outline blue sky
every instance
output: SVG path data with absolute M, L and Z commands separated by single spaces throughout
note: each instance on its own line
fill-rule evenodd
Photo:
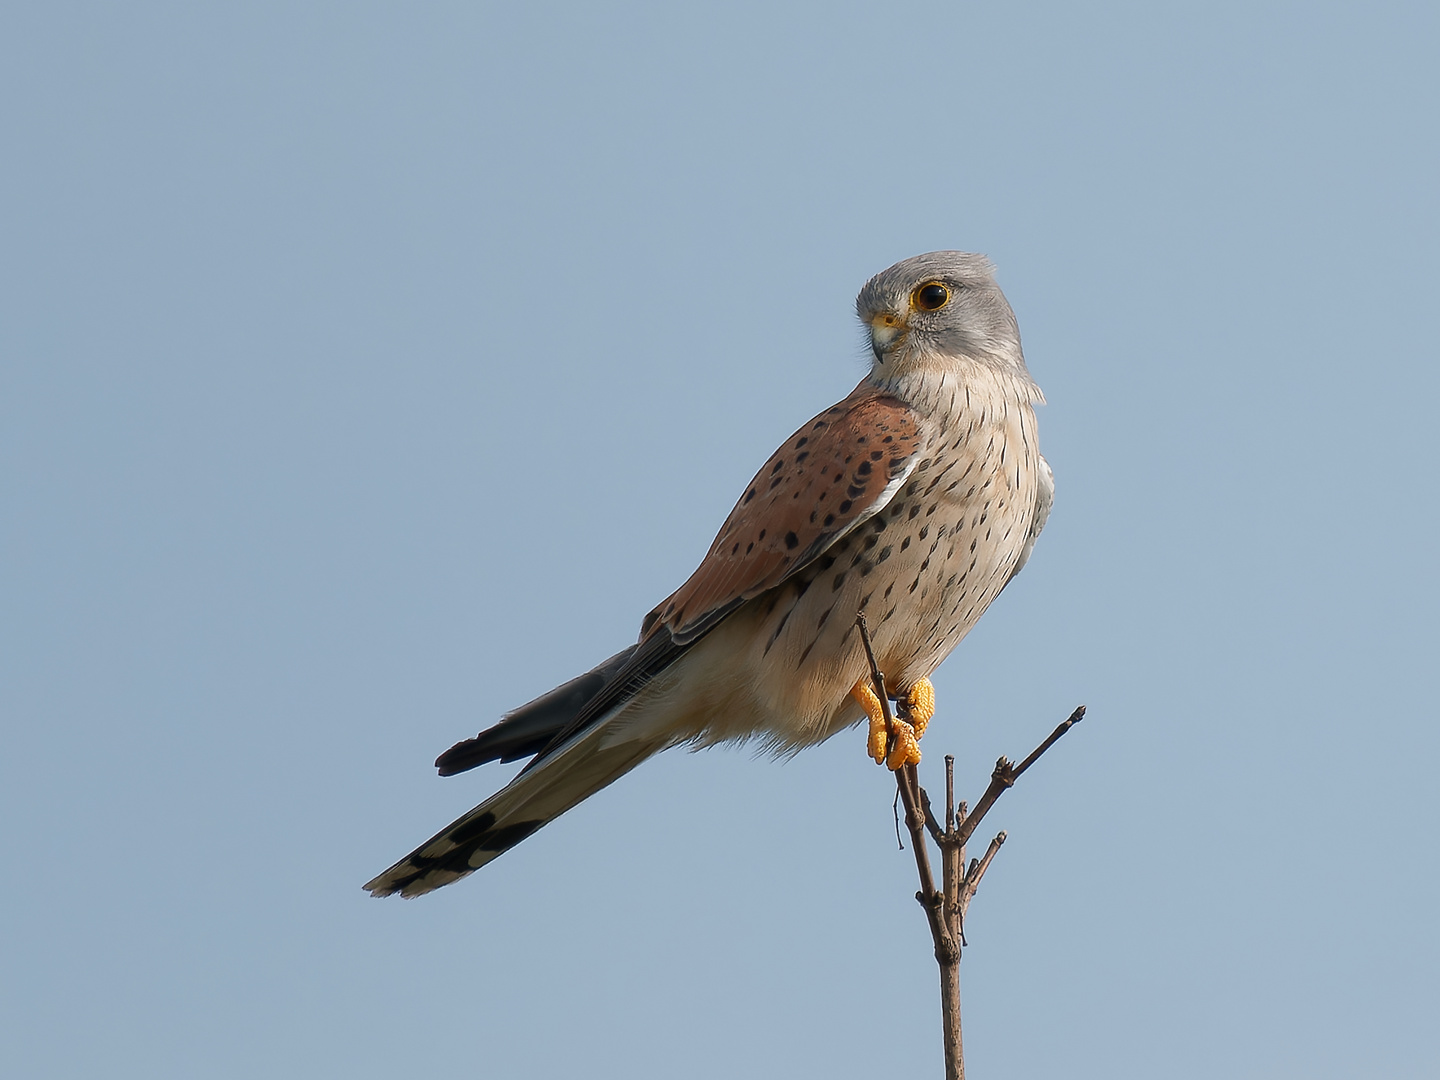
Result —
M 1090 715 L 993 813 L 1010 838 L 971 910 L 963 973 L 968 1061 L 974 1076 L 1429 1077 L 1440 1071 L 1434 694 L 1437 210 L 1437 13 L 1422 4 L 766 5 L 51 5 L 0 15 L 0 726 L 0 848 L 13 872 L 0 933 L 0 1055 L 24 1077 L 485 1076 L 709 1077 L 939 1073 L 936 980 L 908 854 L 894 849 L 890 780 L 864 758 L 858 731 L 781 765 L 740 750 L 664 754 L 460 885 L 412 903 L 371 901 L 359 885 L 505 780 L 504 767 L 438 780 L 429 762 L 454 741 L 634 639 L 642 614 L 686 578 L 751 473 L 789 431 L 848 391 L 866 367 L 851 299 L 866 277 L 904 256 L 947 247 L 988 252 L 1019 317 L 1031 370 L 1047 393 L 1040 439 L 1057 475 L 1057 508 L 1030 565 L 940 672 L 924 777 L 951 751 L 973 798 L 999 753 L 1022 754 L 1081 701 Z

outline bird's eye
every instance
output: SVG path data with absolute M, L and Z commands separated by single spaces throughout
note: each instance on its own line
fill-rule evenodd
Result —
M 914 307 L 927 311 L 937 310 L 945 305 L 949 300 L 951 294 L 949 288 L 938 282 L 929 282 L 917 288 L 912 294 L 911 300 Z

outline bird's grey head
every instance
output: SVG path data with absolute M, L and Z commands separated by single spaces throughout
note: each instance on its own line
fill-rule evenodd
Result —
M 942 250 L 905 259 L 871 278 L 857 296 L 857 312 L 870 335 L 878 373 L 897 374 L 904 369 L 942 364 L 947 358 L 964 357 L 980 361 L 1030 380 L 1025 367 L 1016 318 L 994 278 L 994 267 L 984 255 Z

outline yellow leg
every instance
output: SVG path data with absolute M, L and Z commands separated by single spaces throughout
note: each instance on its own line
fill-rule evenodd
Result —
M 918 764 L 921 758 L 916 735 L 924 728 L 898 719 L 893 720 L 896 737 L 895 745 L 887 759 L 886 752 L 889 735 L 881 702 L 875 694 L 871 680 L 864 676 L 852 689 L 851 694 L 863 707 L 869 719 L 867 751 L 871 758 L 894 771 L 907 764 Z M 924 724 L 933 714 L 933 690 L 929 690 L 929 712 L 924 714 Z M 908 706 L 915 693 L 914 689 L 906 699 Z M 928 680 L 921 680 L 925 687 L 929 688 Z

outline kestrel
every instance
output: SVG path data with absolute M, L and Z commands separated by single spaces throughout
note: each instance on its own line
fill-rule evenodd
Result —
M 857 298 L 857 312 L 869 335 L 874 364 L 851 394 L 797 430 L 754 476 L 691 578 L 644 618 L 638 643 L 501 719 L 496 725 L 444 752 L 435 763 L 445 776 L 494 760 L 532 759 L 509 784 L 364 886 L 374 895 L 418 896 L 468 875 L 664 748 L 752 740 L 781 755 L 818 743 L 869 716 L 868 753 L 893 769 L 920 758 L 916 741 L 934 709 L 929 677 L 1028 559 L 1053 503 L 1053 474 L 1039 451 L 1034 405 L 1044 401 L 1024 362 L 1017 323 L 985 256 L 938 251 L 902 261 L 869 280 Z M 902 725 L 890 751 L 856 621 L 864 612 L 889 695 L 904 704 L 913 724 Z

